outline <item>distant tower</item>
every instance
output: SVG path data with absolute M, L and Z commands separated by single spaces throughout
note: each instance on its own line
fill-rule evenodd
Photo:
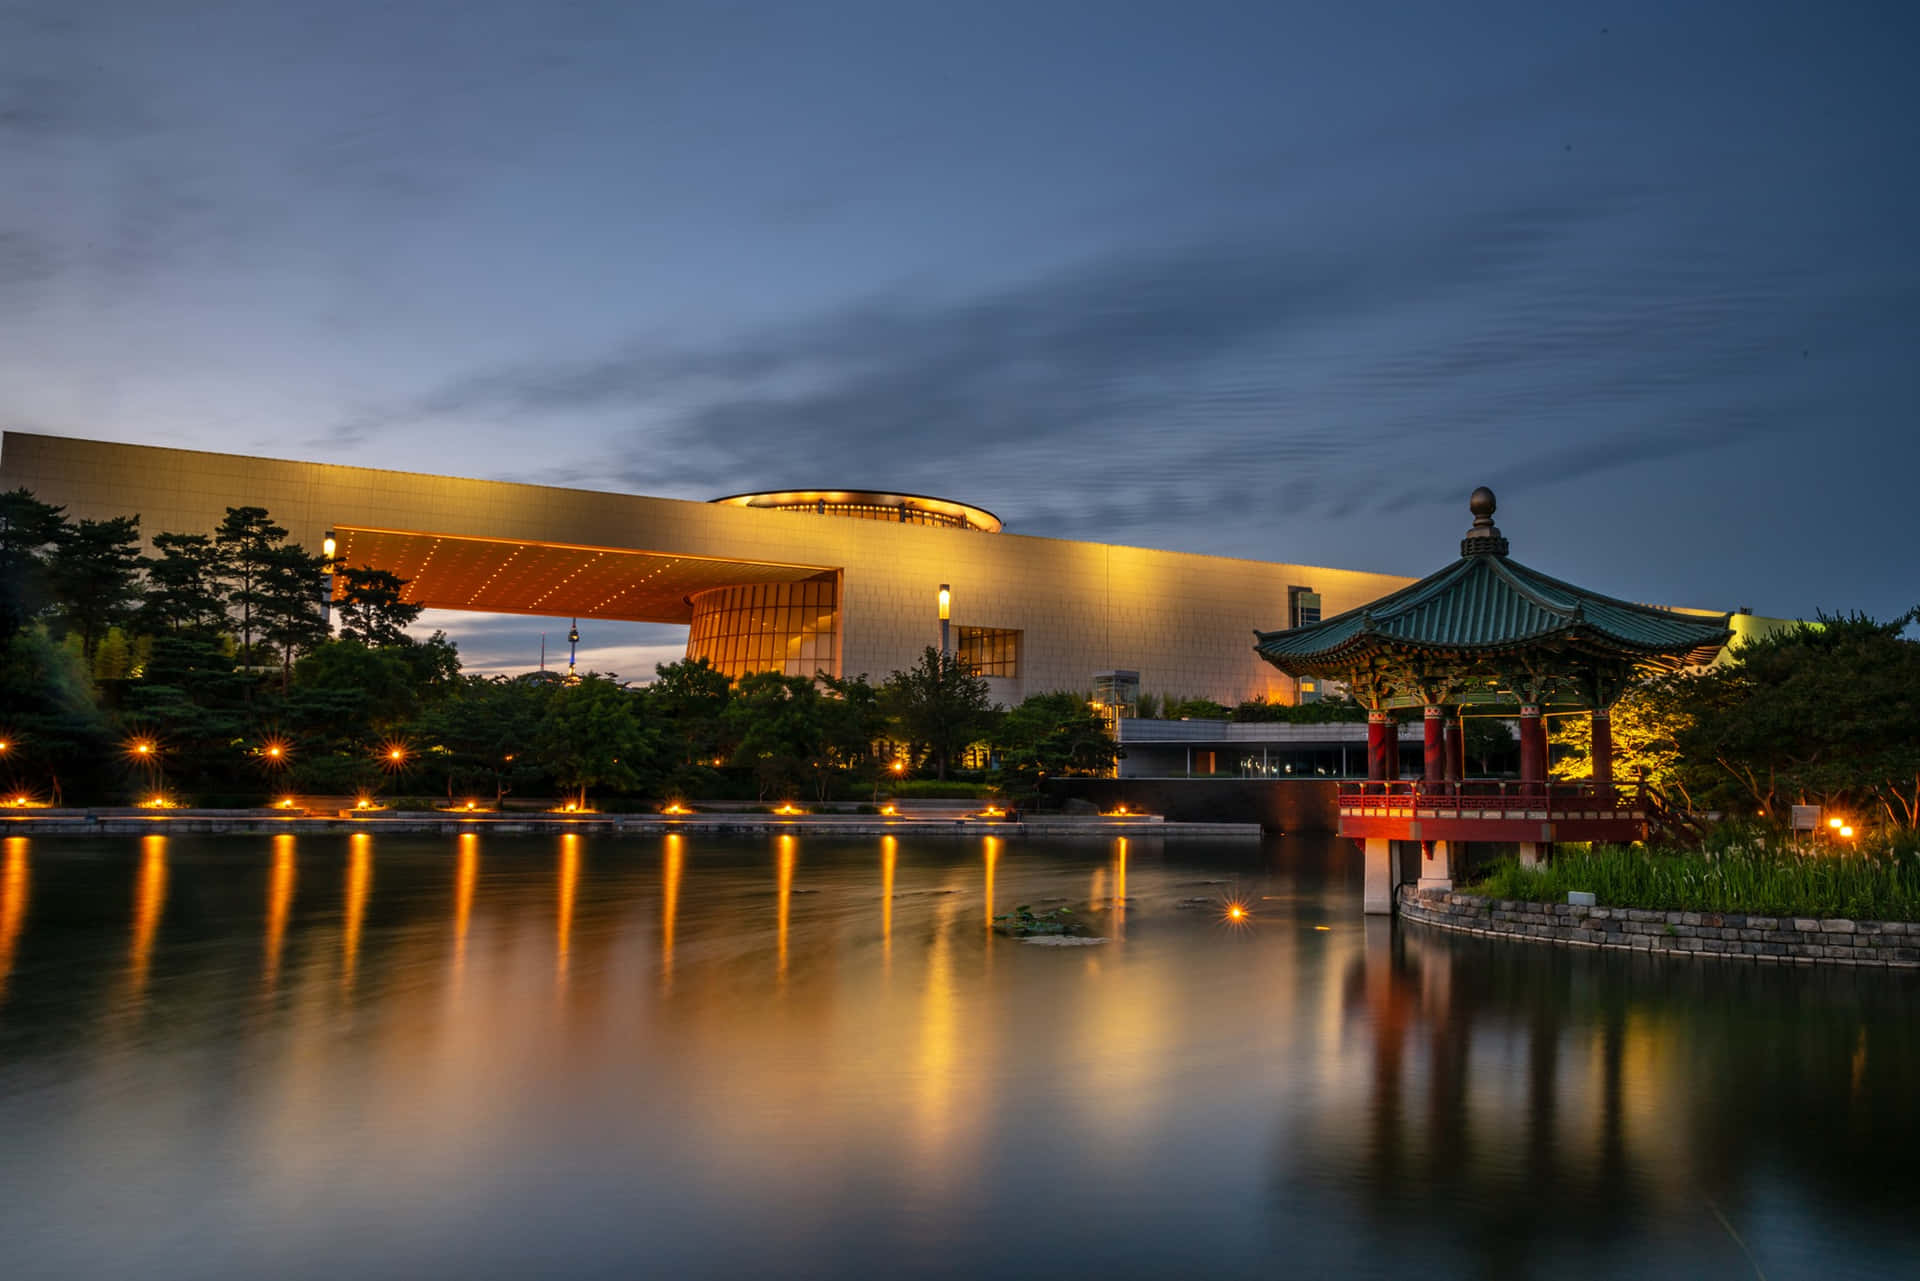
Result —
M 569 660 L 566 680 L 573 683 L 578 680 L 576 669 L 577 648 L 580 638 L 576 618 L 572 622 L 568 636 L 569 646 Z

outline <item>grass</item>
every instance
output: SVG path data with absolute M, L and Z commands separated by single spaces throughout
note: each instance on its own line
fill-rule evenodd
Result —
M 1835 917 L 1872 920 L 1920 921 L 1920 840 L 1911 834 L 1868 840 L 1855 850 L 1804 852 L 1777 835 L 1746 830 L 1726 832 L 1701 852 L 1665 847 L 1562 845 L 1547 867 L 1522 867 L 1510 859 L 1494 864 L 1463 891 L 1492 898 L 1563 903 L 1569 891 L 1591 891 L 1602 906 L 1729 913 L 1782 917 Z

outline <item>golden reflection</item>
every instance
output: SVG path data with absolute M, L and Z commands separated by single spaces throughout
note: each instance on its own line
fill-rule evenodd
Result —
M 356 976 L 358 951 L 371 874 L 371 836 L 365 833 L 355 833 L 350 838 L 350 852 L 346 885 L 346 916 L 343 940 L 343 987 L 351 991 Z
M 0 869 L 0 997 L 4 997 L 5 986 L 11 970 L 19 936 L 24 925 L 29 887 L 27 852 L 28 842 L 26 837 L 6 837 L 4 841 L 4 865 Z
M 779 836 L 777 919 L 777 973 L 783 981 L 787 969 L 790 905 L 795 859 L 795 838 L 790 835 Z
M 881 837 L 882 855 L 882 914 L 883 962 L 890 965 L 891 957 L 891 923 L 897 855 L 897 838 L 889 835 Z
M 132 994 L 137 999 L 143 992 L 146 984 L 154 939 L 164 910 L 167 885 L 166 836 L 149 835 L 141 838 L 142 856 L 136 879 L 134 924 L 129 963 L 129 982 Z
M 662 875 L 663 885 L 661 936 L 661 976 L 663 993 L 670 992 L 672 984 L 677 906 L 684 861 L 683 838 L 680 834 L 667 834 L 665 838 Z
M 568 973 L 572 925 L 579 873 L 579 836 L 569 833 L 561 836 L 561 853 L 559 869 L 556 970 L 557 977 L 563 985 Z
M 275 986 L 281 962 L 284 939 L 294 890 L 296 865 L 295 860 L 294 837 L 290 833 L 272 836 L 273 861 L 270 875 L 267 926 L 263 972 L 263 984 L 270 990 Z
M 994 921 L 995 887 L 995 871 L 1000 856 L 1002 841 L 1000 837 L 984 837 L 984 875 L 985 927 L 988 933 L 992 932 Z
M 953 970 L 951 927 L 957 911 L 954 899 L 945 899 L 936 910 L 934 936 L 926 958 L 926 983 L 921 1006 L 919 1049 L 914 1077 L 918 1087 L 918 1112 L 917 1137 L 922 1150 L 921 1166 L 931 1172 L 945 1169 L 944 1155 L 957 1121 L 951 1100 L 958 1057 L 958 1013 Z
M 456 984 L 464 972 L 466 946 L 478 868 L 478 838 L 476 833 L 464 832 L 459 835 L 455 893 L 455 937 L 454 976 Z
M 1114 892 L 1111 931 L 1116 940 L 1124 937 L 1127 900 L 1127 880 L 1128 842 L 1126 837 L 1116 838 L 1113 871 Z

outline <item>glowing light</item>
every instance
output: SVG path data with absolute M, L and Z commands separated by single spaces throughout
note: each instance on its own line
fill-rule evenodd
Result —
M 677 904 L 683 867 L 682 835 L 673 833 L 666 835 L 663 856 L 663 887 L 661 913 L 661 985 L 663 993 L 670 993 L 672 986 L 675 930 L 677 920 Z
M 783 803 L 773 811 L 774 814 L 782 816 L 792 816 L 804 814 L 806 811 L 794 806 L 790 803 Z
M 791 896 L 796 857 L 795 840 L 790 834 L 779 837 L 779 850 L 777 868 L 777 975 L 783 984 L 787 970 Z
M 291 810 L 296 806 L 293 797 L 284 797 L 276 802 L 276 807 L 286 810 Z
M 354 809 L 364 811 L 378 808 L 367 796 L 362 796 L 357 799 Z
M 1223 918 L 1226 923 L 1233 926 L 1242 926 L 1250 922 L 1252 913 L 1246 904 L 1237 900 L 1230 900 L 1225 906 Z
M 1843 826 L 1843 822 L 1839 817 L 1828 818 L 1828 827 L 1836 831 Z
M 359 946 L 371 879 L 370 836 L 364 833 L 356 833 L 350 839 L 350 856 L 347 874 L 345 901 L 345 921 L 342 945 L 342 987 L 350 992 L 355 982 Z
M 138 807 L 154 809 L 166 809 L 177 808 L 176 802 L 163 794 L 155 794 L 140 802 Z
M 683 816 L 692 812 L 689 808 L 677 802 L 671 802 L 660 811 L 665 815 L 672 816 Z
M 561 837 L 562 846 L 560 859 L 556 933 L 556 977 L 563 987 L 568 977 L 573 919 L 580 869 L 579 836 L 569 833 Z
M 882 839 L 882 912 L 883 958 L 890 965 L 891 953 L 891 934 L 893 890 L 897 860 L 897 838 L 885 835 Z
M 388 750 L 388 759 L 398 761 L 404 759 L 404 752 L 398 747 Z
M 1319 932 L 1330 932 L 1331 927 L 1324 925 L 1317 925 L 1313 928 Z
M 7 837 L 4 842 L 5 852 L 4 872 L 0 872 L 0 995 L 4 995 L 6 981 L 11 971 L 17 943 L 25 922 L 29 887 L 26 837 Z
M 906 768 L 905 762 L 900 760 L 895 760 L 891 766 L 892 772 L 897 775 L 903 774 Z
M 1854 829 L 1849 825 L 1843 825 L 1838 829 L 1840 837 L 1851 839 L 1854 835 Z
M 132 755 L 143 758 L 150 757 L 155 753 L 155 746 L 151 741 L 142 739 L 131 742 L 128 749 Z
M 6 753 L 10 748 L 10 743 L 4 739 L 0 739 L 0 753 Z
M 9 798 L 7 805 L 16 808 L 25 808 L 33 805 L 33 801 L 29 795 L 22 793 Z
M 279 972 L 284 940 L 294 889 L 295 877 L 294 838 L 290 835 L 278 835 L 273 838 L 274 855 L 269 888 L 268 914 L 263 967 L 263 983 L 270 989 L 274 987 Z
M 951 595 L 949 586 L 943 583 L 938 590 L 938 616 L 940 620 L 945 621 L 949 620 Z
M 147 836 L 142 838 L 142 856 L 137 875 L 134 898 L 135 912 L 129 960 L 129 988 L 136 999 L 144 992 L 154 941 L 165 907 L 167 874 L 166 836 Z
M 881 807 L 880 812 L 883 816 L 897 816 L 898 813 L 896 805 L 889 804 Z
M 995 806 L 988 806 L 980 812 L 979 816 L 985 818 L 998 818 L 1005 817 L 1007 812 Z
M 334 560 L 336 553 L 336 539 L 331 533 L 323 538 L 322 548 L 324 558 L 329 561 Z

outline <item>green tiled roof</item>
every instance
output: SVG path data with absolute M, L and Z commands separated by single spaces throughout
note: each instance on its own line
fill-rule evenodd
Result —
M 1421 651 L 1472 658 L 1563 638 L 1658 666 L 1670 667 L 1709 662 L 1731 636 L 1727 615 L 1694 616 L 1604 597 L 1540 573 L 1499 554 L 1470 553 L 1430 577 L 1363 607 L 1308 626 L 1257 634 L 1256 652 L 1282 670 L 1295 675 L 1324 671 L 1381 651 Z

